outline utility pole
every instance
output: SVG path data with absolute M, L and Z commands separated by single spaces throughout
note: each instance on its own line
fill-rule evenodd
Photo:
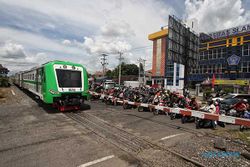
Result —
M 144 59 L 142 59 L 143 63 L 143 82 L 144 80 L 143 84 L 146 85 L 146 75 L 145 64 L 146 60 Z
M 105 58 L 109 55 L 103 54 L 102 55 L 101 59 L 101 63 L 103 70 L 103 78 L 105 76 L 106 66 L 108 63 L 106 60 L 108 60 Z
M 119 54 L 119 78 L 118 83 L 120 86 L 121 82 L 121 62 L 123 58 L 122 57 L 123 52 L 122 54 L 122 52 L 118 52 Z

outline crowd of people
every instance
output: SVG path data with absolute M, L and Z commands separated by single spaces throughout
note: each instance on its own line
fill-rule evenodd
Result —
M 197 100 L 196 96 L 190 96 L 190 94 L 187 90 L 183 94 L 176 91 L 172 92 L 163 88 L 141 87 L 132 88 L 132 87 L 113 88 L 105 90 L 102 86 L 97 86 L 99 87 L 92 88 L 92 91 L 99 93 L 99 95 L 92 96 L 92 98 L 99 99 L 101 94 L 106 95 L 101 99 L 107 104 L 119 105 L 115 99 L 126 100 L 139 103 L 145 103 L 149 104 L 156 105 L 171 107 L 185 108 L 193 110 L 201 111 L 219 115 L 226 114 L 221 108 L 221 104 L 220 100 L 216 100 L 208 99 L 207 104 L 201 107 L 201 101 Z M 198 119 L 190 116 L 180 115 L 181 114 L 168 113 L 171 119 L 180 118 L 182 123 L 191 122 L 196 122 L 196 128 L 206 127 L 210 127 L 214 129 L 217 125 L 225 127 L 224 123 L 217 121 L 208 120 L 202 119 Z M 250 118 L 250 112 L 248 103 L 246 99 L 242 99 L 232 107 L 238 112 L 243 113 L 242 115 L 247 118 Z M 147 110 L 151 111 L 155 114 L 161 113 L 161 111 L 154 109 L 145 108 L 140 106 L 137 111 L 147 111 Z M 122 103 L 124 109 L 136 108 L 137 106 L 130 105 L 126 103 Z

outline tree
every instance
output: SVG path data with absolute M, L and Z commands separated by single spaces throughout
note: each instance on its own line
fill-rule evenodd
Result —
M 113 74 L 111 70 L 109 70 L 106 72 L 106 76 L 109 78 L 113 78 Z

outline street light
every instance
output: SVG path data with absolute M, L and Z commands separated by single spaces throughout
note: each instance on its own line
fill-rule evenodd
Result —
M 120 87 L 121 79 L 121 62 L 123 58 L 122 57 L 123 52 L 122 54 L 122 52 L 118 52 L 119 54 L 119 76 L 118 83 Z

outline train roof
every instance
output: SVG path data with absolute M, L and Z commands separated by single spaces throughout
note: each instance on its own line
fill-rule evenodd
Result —
M 18 73 L 22 73 L 29 72 L 33 70 L 44 66 L 49 65 L 58 64 L 56 63 L 60 64 L 64 64 L 78 66 L 82 66 L 85 70 L 85 68 L 83 67 L 84 66 L 78 63 L 75 63 L 67 61 L 55 60 L 51 61 L 49 61 L 45 63 L 41 64 L 43 65 L 33 67 L 30 69 L 22 71 L 16 72 Z
M 68 61 L 54 60 L 53 61 L 49 61 L 43 64 L 42 65 L 42 66 L 50 64 L 58 64 L 56 63 L 61 64 L 66 64 L 71 65 L 84 66 L 78 63 L 75 63 Z

